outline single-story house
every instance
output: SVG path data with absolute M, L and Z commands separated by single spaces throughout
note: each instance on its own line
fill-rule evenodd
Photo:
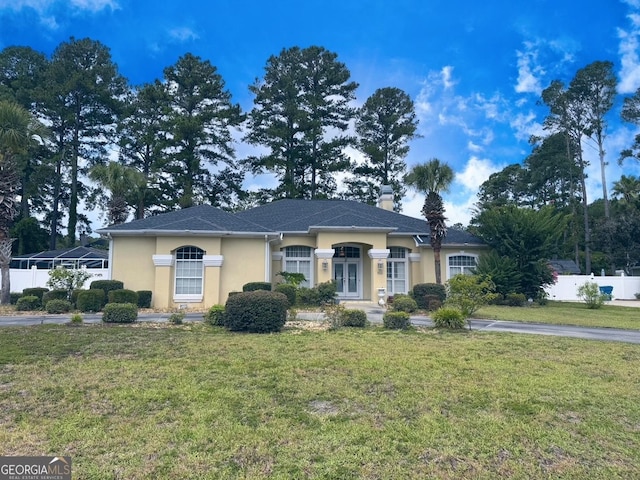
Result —
M 183 305 L 194 308 L 226 303 L 229 292 L 241 291 L 244 284 L 254 281 L 278 282 L 283 280 L 276 274 L 282 271 L 303 273 L 306 279 L 303 286 L 310 287 L 335 279 L 339 298 L 347 300 L 377 300 L 382 288 L 385 295 L 407 293 L 415 284 L 435 281 L 433 250 L 429 241 L 429 227 L 425 220 L 403 215 L 392 211 L 393 199 L 390 190 L 383 190 L 377 207 L 349 200 L 313 200 L 285 199 L 233 214 L 205 204 L 105 228 L 98 231 L 110 239 L 110 278 L 123 281 L 126 288 L 136 290 L 152 290 L 154 308 L 171 308 Z M 463 231 L 450 229 L 443 243 L 441 254 L 443 280 L 473 268 L 481 251 L 486 248 L 480 239 Z

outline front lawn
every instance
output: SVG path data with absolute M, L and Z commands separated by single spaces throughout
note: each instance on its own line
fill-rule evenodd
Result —
M 491 305 L 483 307 L 475 313 L 474 317 L 487 319 L 569 325 L 574 325 L 588 327 L 603 327 L 627 329 L 640 329 L 640 308 L 611 305 L 604 305 L 598 309 L 588 309 L 585 303 L 577 302 L 560 302 L 550 301 L 546 306 L 511 307 Z
M 640 351 L 636 345 L 512 334 L 442 333 L 432 330 L 403 333 L 375 327 L 324 332 L 292 330 L 270 335 L 232 334 L 200 324 L 177 326 L 140 324 L 129 326 L 64 326 L 4 327 L 0 332 L 0 455 L 71 455 L 75 478 L 159 479 L 202 478 L 446 479 L 553 478 L 627 479 L 640 477 L 640 369 Z

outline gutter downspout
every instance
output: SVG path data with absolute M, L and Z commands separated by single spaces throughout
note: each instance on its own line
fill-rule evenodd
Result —
M 271 243 L 277 241 L 282 241 L 283 237 L 283 233 L 280 233 L 278 237 L 269 240 L 269 235 L 265 235 L 265 282 L 271 282 Z
M 113 238 L 110 233 L 106 235 L 109 239 L 109 243 L 108 264 L 109 262 L 108 269 L 108 276 L 109 276 L 108 280 L 111 280 L 113 277 L 112 271 L 113 265 L 113 253 L 114 255 L 113 249 L 114 251 L 113 244 Z

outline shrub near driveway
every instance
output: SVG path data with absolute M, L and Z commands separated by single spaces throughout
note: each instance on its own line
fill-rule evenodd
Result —
M 138 314 L 137 305 L 132 303 L 109 303 L 104 307 L 102 320 L 106 323 L 132 323 L 136 321 Z

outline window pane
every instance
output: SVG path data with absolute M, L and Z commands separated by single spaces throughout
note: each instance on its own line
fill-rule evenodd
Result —
M 203 260 L 204 250 L 191 246 L 178 248 L 175 253 L 176 260 L 175 267 L 175 294 L 180 295 L 202 295 L 203 269 Z

